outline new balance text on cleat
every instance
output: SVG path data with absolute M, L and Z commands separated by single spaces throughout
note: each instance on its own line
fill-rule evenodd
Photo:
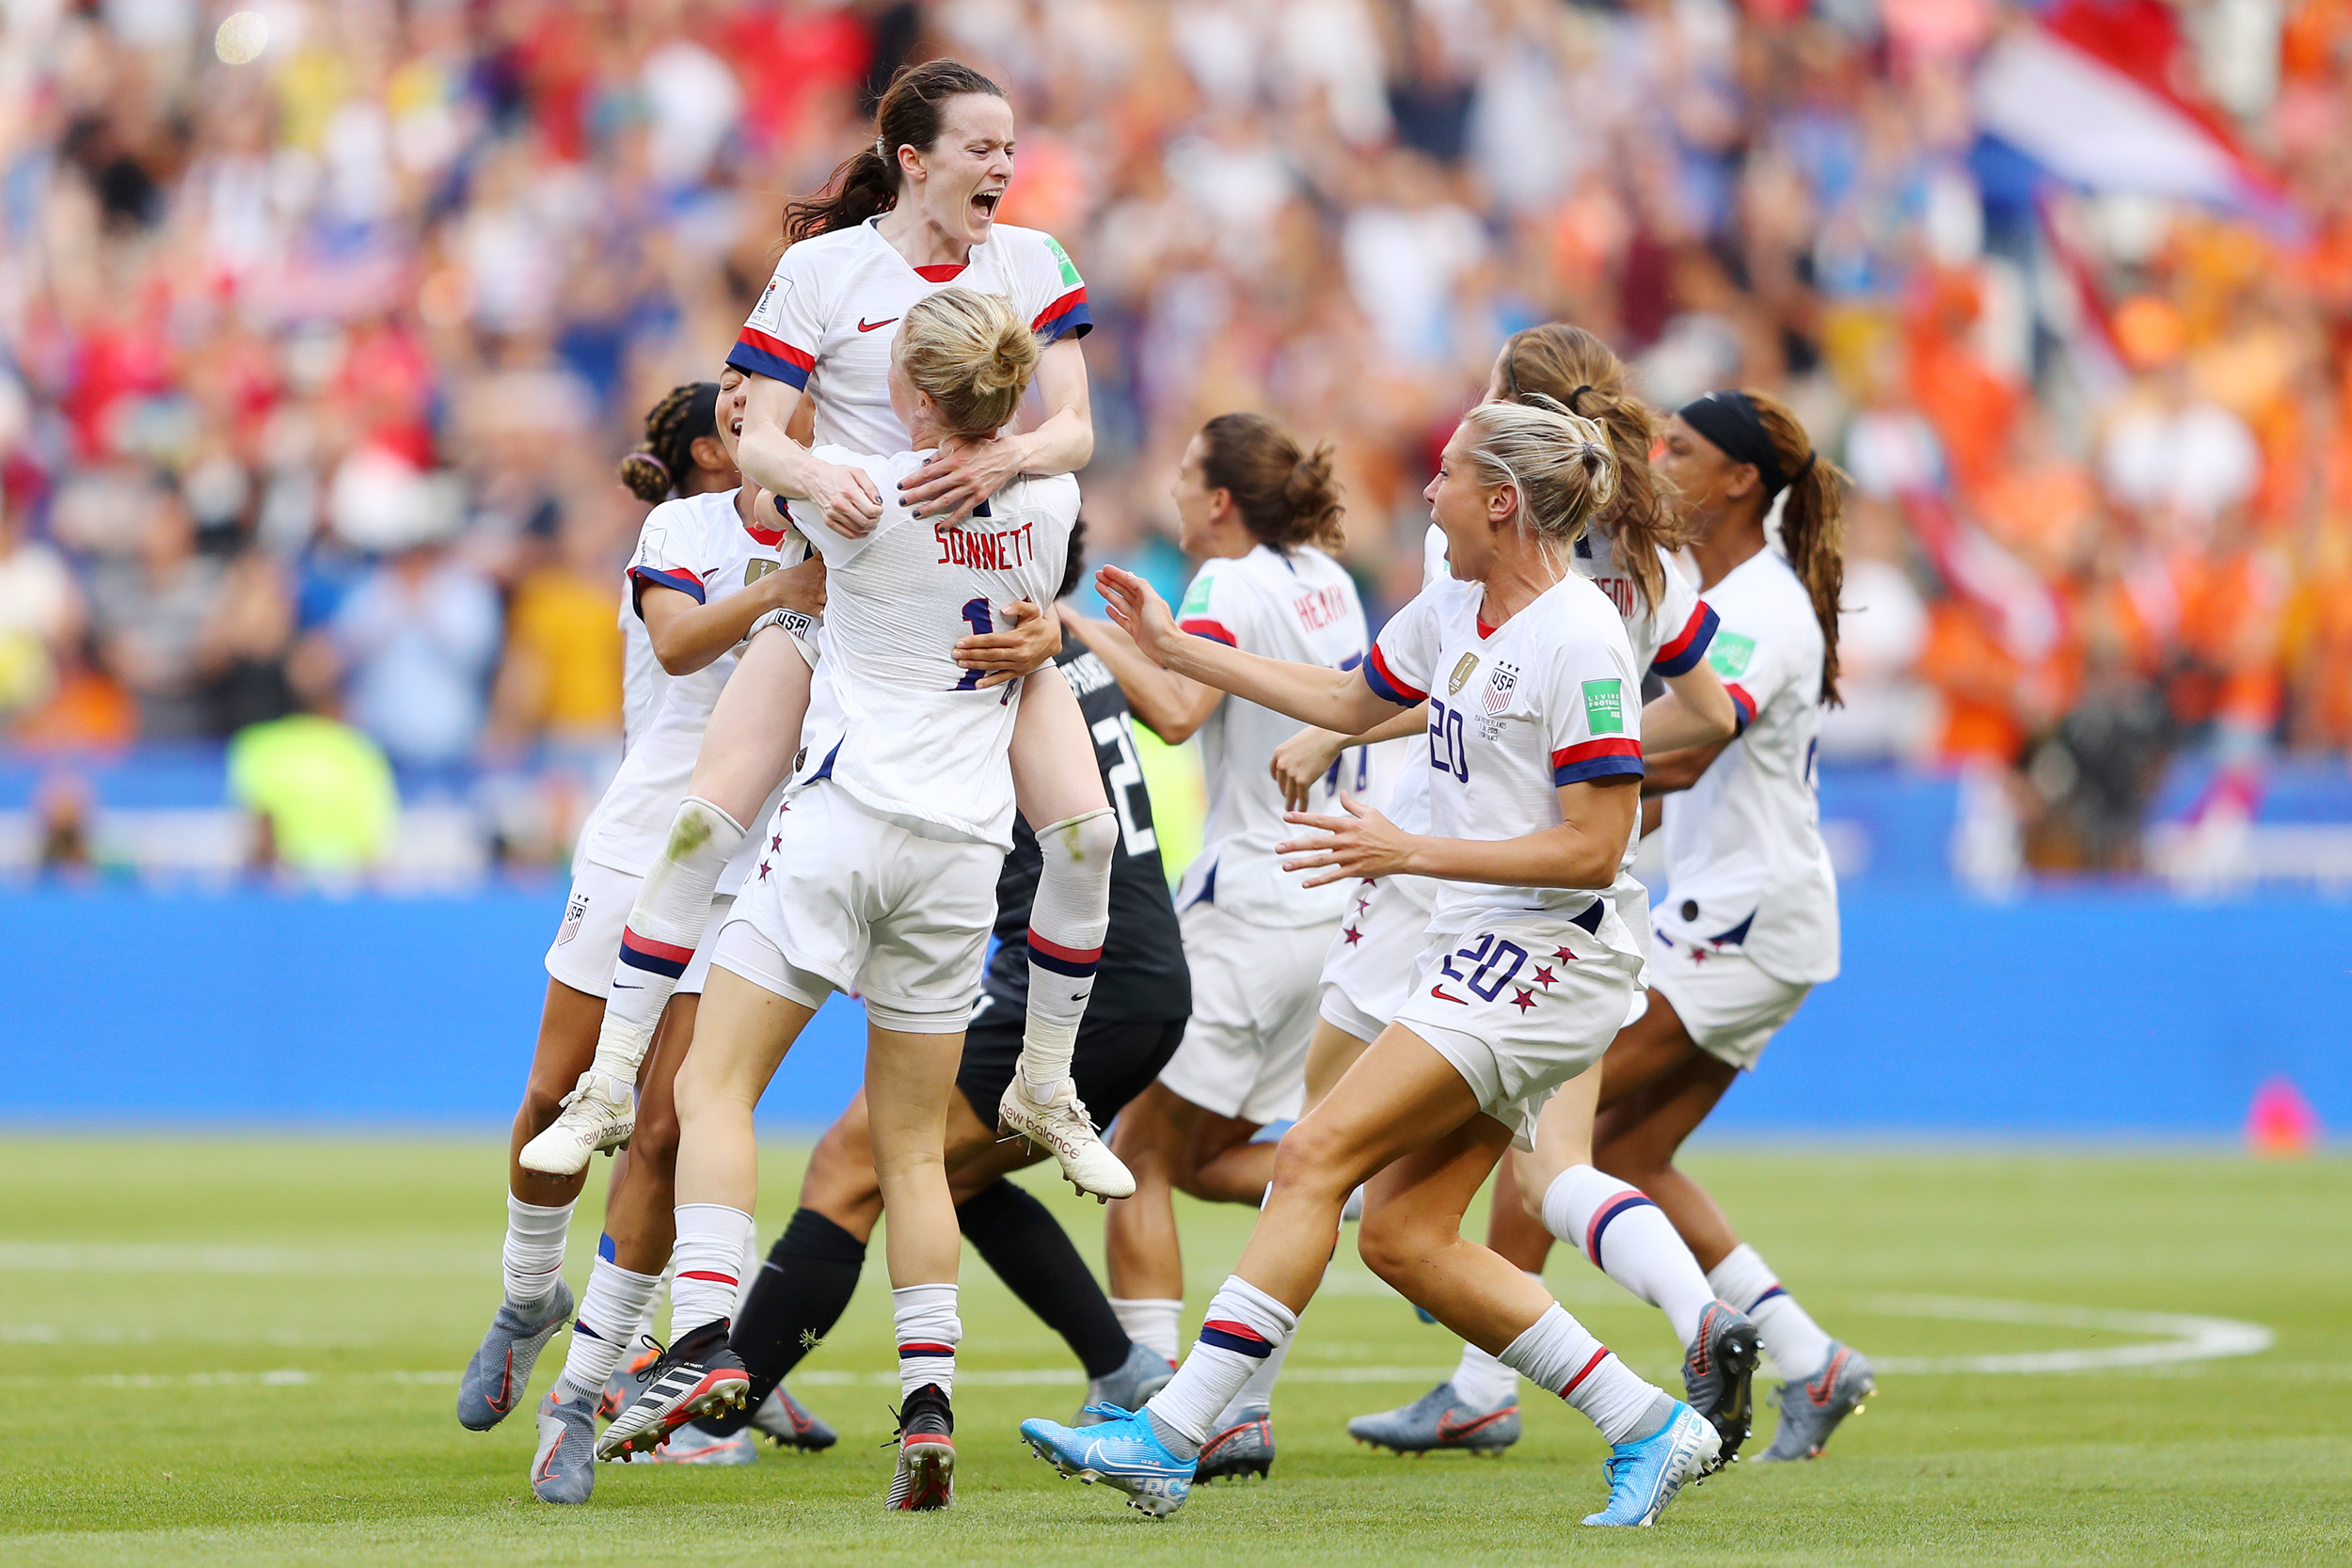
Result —
M 596 1453 L 606 1459 L 651 1453 L 674 1430 L 691 1420 L 741 1405 L 748 1393 L 749 1378 L 740 1361 L 726 1344 L 728 1322 L 721 1320 L 703 1326 L 668 1348 L 650 1370 L 645 1389 L 621 1412 L 598 1440 Z
M 1165 1518 L 1183 1506 L 1191 1488 L 1196 1464 L 1172 1454 L 1153 1433 L 1148 1414 L 1115 1406 L 1094 1406 L 1084 1414 L 1097 1418 L 1093 1423 L 1074 1428 L 1037 1418 L 1021 1423 L 1020 1434 L 1035 1452 L 1063 1474 L 1089 1484 L 1101 1481 L 1128 1495 L 1129 1505 L 1155 1518 Z
M 952 1409 L 948 1394 L 934 1384 L 924 1385 L 908 1395 L 898 1413 L 898 1465 L 885 1505 L 888 1511 L 916 1512 L 943 1510 L 952 1505 L 955 1455 Z
M 1081 1193 L 1103 1200 L 1132 1196 L 1136 1185 L 1127 1167 L 1101 1141 L 1083 1102 L 1077 1099 L 1073 1082 L 1064 1079 L 1051 1101 L 1041 1103 L 1031 1100 L 1018 1071 L 999 1101 L 999 1123 L 1004 1132 L 1024 1137 L 1057 1159 L 1066 1179 Z
M 1785 1381 L 1774 1394 L 1781 1415 L 1772 1446 L 1759 1458 L 1761 1462 L 1781 1462 L 1819 1457 L 1832 1433 L 1847 1416 L 1860 1412 L 1864 1401 L 1876 1390 L 1869 1362 L 1858 1352 L 1832 1339 L 1829 1358 L 1811 1379 Z
M 571 1290 L 559 1277 L 547 1299 L 527 1310 L 502 1301 L 486 1334 L 463 1372 L 455 1409 L 462 1426 L 474 1431 L 488 1431 L 509 1415 L 527 1388 L 537 1359 L 550 1339 L 573 1317 L 575 1303 Z
M 1076 1427 L 1093 1424 L 1104 1418 L 1091 1413 L 1097 1409 L 1110 1407 L 1138 1410 L 1174 1376 L 1175 1366 L 1141 1344 L 1132 1344 L 1126 1360 L 1111 1372 L 1089 1382 L 1086 1402 L 1072 1424 Z
M 1732 1462 L 1753 1429 L 1753 1378 L 1760 1356 L 1760 1338 L 1754 1323 L 1726 1303 L 1717 1301 L 1704 1309 L 1694 1340 L 1685 1357 L 1684 1375 L 1688 1403 L 1711 1421 L 1721 1440 L 1720 1454 L 1710 1462 L 1707 1474 Z
M 758 1459 L 757 1444 L 749 1429 L 725 1436 L 709 1432 L 691 1421 L 677 1428 L 651 1454 L 654 1463 L 718 1466 L 737 1466 L 755 1464 Z
M 554 1175 L 573 1175 L 584 1169 L 593 1154 L 626 1147 L 634 1132 L 635 1102 L 634 1089 L 593 1069 L 583 1071 L 573 1089 L 561 1102 L 563 1108 L 554 1122 L 526 1144 L 517 1160 L 524 1168 Z
M 1695 1481 L 1716 1465 L 1721 1441 L 1713 1426 L 1690 1406 L 1677 1401 L 1672 1418 L 1656 1433 L 1645 1439 L 1616 1445 L 1603 1465 L 1611 1489 L 1608 1506 L 1581 1521 L 1588 1526 L 1649 1527 L 1683 1486 Z
M 540 1501 L 558 1504 L 585 1504 L 593 1491 L 595 1467 L 595 1403 L 585 1395 L 560 1402 L 552 1392 L 543 1398 L 537 1411 L 538 1440 L 531 1466 L 532 1490 Z
M 1202 1447 L 1196 1467 L 1195 1483 L 1203 1484 L 1225 1479 L 1268 1479 L 1275 1456 L 1275 1443 L 1269 1415 L 1259 1415 L 1216 1432 Z
M 1498 1455 L 1520 1439 L 1521 1418 L 1516 1398 L 1486 1410 L 1463 1401 L 1451 1379 L 1411 1403 L 1382 1413 L 1353 1418 L 1346 1427 L 1351 1437 L 1375 1448 L 1391 1449 L 1400 1454 L 1418 1454 L 1431 1451 L 1460 1450 L 1482 1455 Z
M 838 1441 L 835 1431 L 800 1403 L 785 1386 L 778 1385 L 762 1402 L 751 1419 L 751 1427 L 775 1446 L 815 1452 L 830 1449 Z
M 644 1388 L 647 1374 L 660 1355 L 660 1348 L 649 1346 L 629 1357 L 610 1375 L 601 1391 L 596 1411 L 598 1418 L 610 1422 Z

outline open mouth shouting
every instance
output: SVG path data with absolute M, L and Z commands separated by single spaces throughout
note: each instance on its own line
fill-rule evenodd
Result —
M 993 223 L 1006 187 L 1000 186 L 975 191 L 970 206 L 975 222 L 983 228 Z

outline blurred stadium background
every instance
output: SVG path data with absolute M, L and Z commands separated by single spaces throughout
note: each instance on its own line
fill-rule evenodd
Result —
M 1097 551 L 1180 586 L 1165 485 L 1185 435 L 1209 412 L 1257 405 L 1340 446 L 1350 501 L 1350 560 L 1377 622 L 1414 588 L 1428 463 L 1507 331 L 1560 315 L 1608 336 L 1661 404 L 1735 381 L 1784 395 L 1855 479 L 1845 628 L 1848 705 L 1827 727 L 1820 798 L 1844 884 L 1847 959 L 1718 1119 L 1732 1131 L 2260 1136 L 2285 1148 L 2352 1119 L 2352 5 L 2344 0 L 1252 0 L 558 3 L 554 0 L 8 0 L 0 57 L 0 902 L 13 987 L 0 1116 L 22 1122 L 502 1122 L 528 1056 L 572 835 L 619 752 L 617 573 L 644 511 L 612 479 L 644 406 L 675 381 L 712 375 L 773 261 L 780 208 L 863 140 L 871 96 L 900 59 L 954 53 L 1007 83 L 1021 117 L 1019 172 L 1003 216 L 1060 236 L 1089 279 L 1098 453 L 1083 479 Z M 783 1126 L 828 1120 L 857 1074 L 854 1015 L 798 1051 L 767 1108 Z M 1152 755 L 1175 867 L 1199 776 L 1182 751 Z

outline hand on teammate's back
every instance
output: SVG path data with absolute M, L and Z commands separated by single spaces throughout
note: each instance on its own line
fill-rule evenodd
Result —
M 952 524 L 962 522 L 981 503 L 1010 481 L 1019 470 L 1019 453 L 1014 445 L 994 435 L 984 436 L 954 436 L 944 440 L 920 470 L 900 482 L 900 497 L 917 517 Z
M 1061 649 L 1063 634 L 1060 617 L 1047 614 L 1032 601 L 1025 599 L 1013 602 L 1007 610 L 1014 624 L 1010 629 L 967 636 L 958 641 L 953 649 L 958 668 L 991 672 L 978 685 L 978 689 L 989 689 L 1032 673 L 1052 661 Z
M 808 478 L 811 500 L 820 508 L 826 525 L 847 537 L 861 538 L 872 532 L 882 515 L 882 498 L 870 476 L 861 468 L 811 460 Z
M 791 567 L 769 573 L 758 585 L 768 595 L 771 607 L 793 610 L 815 617 L 822 617 L 826 603 L 826 570 L 823 557 L 812 554 L 804 561 Z

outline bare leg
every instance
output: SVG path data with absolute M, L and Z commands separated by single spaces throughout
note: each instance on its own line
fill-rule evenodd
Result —
M 803 1180 L 800 1204 L 821 1214 L 860 1241 L 867 1241 L 883 1212 L 881 1185 L 876 1175 L 866 1093 L 864 1088 L 820 1139 Z M 1009 1172 L 1034 1163 L 1040 1156 L 1016 1141 L 998 1142 L 960 1092 L 952 1097 L 946 1117 L 946 1154 L 951 1196 L 959 1204 Z
M 1026 677 L 1009 754 L 1019 811 L 1035 828 L 1109 807 L 1094 757 L 1094 744 L 1078 704 L 1059 671 L 1049 666 Z
M 1187 1143 L 1174 1180 L 1178 1189 L 1200 1200 L 1256 1205 L 1262 1201 L 1273 1175 L 1276 1143 L 1251 1141 L 1263 1124 L 1203 1112 Z
M 754 1108 L 794 1039 L 815 1011 L 770 991 L 727 970 L 712 968 L 697 1021 L 695 1049 L 687 1055 L 673 1080 L 679 1133 L 675 1180 L 677 1203 L 719 1204 L 753 1213 L 757 1188 L 757 1154 L 754 1122 Z
M 1369 1043 L 1319 1017 L 1310 1043 L 1305 1070 L 1304 1115 L 1319 1105 L 1346 1071 L 1362 1054 Z
M 1184 1292 L 1180 1243 L 1173 1213 L 1172 1193 L 1193 1132 L 1206 1112 L 1154 1082 L 1123 1109 L 1112 1129 L 1112 1149 L 1136 1176 L 1136 1192 L 1110 1205 L 1105 1221 L 1105 1250 L 1111 1294 L 1117 1298 L 1179 1299 Z
M 1737 1069 L 1695 1050 L 1690 1058 L 1603 1111 L 1596 1127 L 1596 1163 L 1605 1173 L 1639 1187 L 1665 1212 L 1703 1270 L 1713 1270 L 1740 1243 L 1733 1227 L 1705 1189 L 1675 1166 L 1674 1160 L 1683 1141 L 1706 1118 L 1737 1076 Z
M 771 627 L 753 639 L 723 689 L 707 726 L 689 792 L 720 807 L 738 822 L 756 831 L 750 819 L 791 768 L 810 697 L 812 671 L 787 632 Z
M 538 1037 L 522 1103 L 514 1121 L 510 1141 L 510 1194 L 523 1202 L 541 1207 L 559 1207 L 576 1200 L 586 1181 L 585 1170 L 562 1177 L 527 1169 L 518 1163 L 522 1148 L 555 1120 L 564 1098 L 593 1057 L 604 1008 L 604 998 L 584 993 L 549 978 Z
M 1427 1148 L 1406 1154 L 1372 1180 L 1359 1236 L 1360 1253 L 1372 1270 L 1462 1337 L 1491 1354 L 1501 1353 L 1552 1306 L 1552 1296 L 1511 1261 L 1462 1236 L 1459 1222 L 1510 1141 L 1510 1131 L 1490 1117 L 1478 1115 Z
M 952 1283 L 956 1279 L 961 1242 L 944 1158 L 949 1101 L 958 1100 L 953 1078 L 962 1052 L 964 1034 L 914 1034 L 870 1026 L 866 1075 L 869 1134 L 874 1151 L 874 1166 L 883 1203 L 894 1219 L 887 1235 L 886 1257 L 893 1288 L 931 1283 Z

